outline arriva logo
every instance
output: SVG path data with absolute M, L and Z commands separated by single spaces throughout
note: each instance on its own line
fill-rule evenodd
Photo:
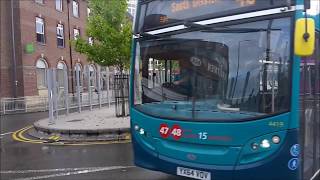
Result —
M 202 62 L 201 64 L 201 59 L 200 59 L 197 57 L 194 56 L 190 58 L 190 62 L 195 66 L 201 66 Z
M 187 154 L 187 157 L 188 159 L 193 161 L 197 159 L 197 156 L 193 154 L 189 153 L 191 154 Z

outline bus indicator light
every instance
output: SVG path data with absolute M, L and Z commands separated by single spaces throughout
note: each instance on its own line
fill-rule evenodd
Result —
M 160 127 L 159 131 L 162 138 L 168 138 L 170 134 L 170 129 L 167 124 L 161 124 Z
M 137 125 L 135 125 L 134 128 L 137 132 L 139 130 L 139 126 Z
M 259 147 L 260 146 L 256 143 L 252 143 L 251 147 L 253 150 L 257 150 Z

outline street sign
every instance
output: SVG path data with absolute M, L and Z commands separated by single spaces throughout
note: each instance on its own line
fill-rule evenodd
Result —
M 35 49 L 33 43 L 27 43 L 25 46 L 25 51 L 27 54 L 31 54 L 35 52 Z

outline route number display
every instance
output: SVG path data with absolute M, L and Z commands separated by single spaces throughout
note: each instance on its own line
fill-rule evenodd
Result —
M 167 124 L 161 124 L 159 130 L 159 132 L 162 138 L 167 138 L 171 135 L 175 140 L 179 140 L 181 138 L 183 131 L 179 125 L 173 125 L 172 128 L 169 128 Z

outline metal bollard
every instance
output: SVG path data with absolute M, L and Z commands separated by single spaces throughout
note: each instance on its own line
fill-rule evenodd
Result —
M 97 76 L 98 84 L 98 94 L 99 108 L 103 107 L 102 106 L 101 97 L 101 68 L 102 67 L 98 66 L 97 74 L 98 78 Z
M 48 97 L 49 113 L 49 122 L 47 123 L 52 124 L 54 124 L 55 123 L 53 111 L 53 100 L 52 83 L 52 78 L 53 74 L 52 69 L 47 69 L 47 77 L 48 93 Z
M 88 91 L 88 96 L 89 102 L 90 112 L 92 109 L 92 90 L 90 85 L 91 81 L 90 83 L 91 79 L 90 68 L 90 65 L 88 65 L 86 69 L 87 71 L 86 70 L 87 76 L 86 75 L 87 79 L 87 83 Z
M 78 112 L 81 113 L 81 101 L 80 97 L 81 99 L 80 92 L 80 69 L 78 64 L 76 67 L 76 82 L 77 92 L 78 108 Z
M 69 115 L 69 96 L 68 89 L 69 91 L 68 86 L 68 76 L 67 69 L 65 68 L 63 69 L 64 77 L 64 83 L 63 81 L 64 85 L 64 93 L 65 101 L 66 111 L 66 115 Z

